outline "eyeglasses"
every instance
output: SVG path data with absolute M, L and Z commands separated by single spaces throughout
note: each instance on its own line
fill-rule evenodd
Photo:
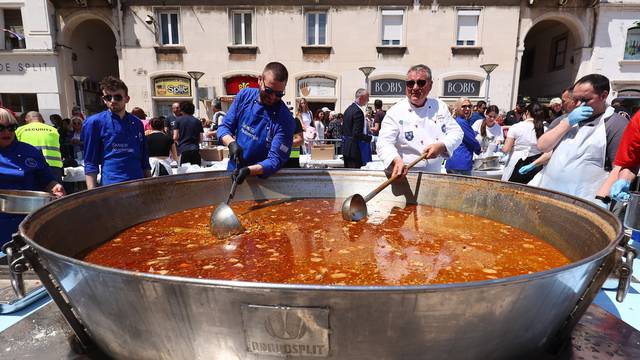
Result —
M 420 88 L 424 87 L 427 83 L 427 80 L 419 80 L 415 81 L 413 80 L 410 80 L 406 81 L 406 87 L 409 88 L 413 88 L 417 82 L 418 87 Z
M 473 106 L 471 105 L 462 105 L 461 108 L 470 108 Z
M 102 99 L 107 102 L 111 102 L 112 100 L 116 102 L 118 102 L 122 101 L 124 97 L 123 96 L 119 94 L 113 95 L 108 94 L 103 96 L 102 95 Z
M 11 132 L 15 132 L 18 126 L 14 124 L 6 126 L 4 125 L 0 125 L 0 132 L 7 131 Z
M 285 92 L 283 91 L 276 91 L 272 88 L 265 85 L 264 88 L 265 93 L 269 95 L 270 95 L 274 94 L 276 97 L 281 98 L 285 95 Z

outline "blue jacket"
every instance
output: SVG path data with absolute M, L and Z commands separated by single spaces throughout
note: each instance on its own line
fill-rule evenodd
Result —
M 473 112 L 468 122 L 469 124 L 473 125 L 477 120 L 486 118 L 485 117 L 485 115 L 481 113 L 477 112 Z
M 142 122 L 132 114 L 126 113 L 123 120 L 117 115 L 107 110 L 89 117 L 84 123 L 81 136 L 84 144 L 84 160 L 85 174 L 98 174 L 100 165 L 102 165 L 102 186 L 130 180 L 144 178 L 144 170 L 150 170 L 148 151 Z
M 279 170 L 288 160 L 291 150 L 295 125 L 294 119 L 285 104 L 281 101 L 270 107 L 261 104 L 259 100 L 259 89 L 251 88 L 245 88 L 238 93 L 217 132 L 217 136 L 221 139 L 226 135 L 232 135 L 243 150 L 244 161 L 239 165 L 242 167 L 257 164 L 262 165 L 264 171 L 261 177 L 267 177 Z M 235 162 L 232 158 L 228 166 L 229 171 L 235 169 Z
M 480 143 L 476 139 L 476 135 L 470 124 L 464 117 L 457 116 L 456 121 L 462 129 L 464 134 L 462 143 L 454 151 L 451 157 L 446 161 L 445 168 L 449 170 L 472 170 L 473 164 L 473 153 L 478 154 L 480 153 L 481 149 Z
M 31 145 L 15 140 L 8 148 L 0 149 L 0 189 L 13 190 L 21 190 L 44 191 L 46 187 L 54 178 L 46 161 L 41 151 Z M 6 242 L 10 240 L 12 234 L 16 232 L 19 224 L 26 216 L 22 215 L 0 213 L 0 247 Z

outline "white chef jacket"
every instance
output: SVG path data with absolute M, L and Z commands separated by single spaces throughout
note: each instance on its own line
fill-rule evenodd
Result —
M 411 104 L 408 99 L 404 98 L 388 110 L 382 123 L 377 142 L 377 154 L 383 162 L 385 167 L 389 167 L 395 157 L 400 156 L 406 165 L 421 156 L 423 150 L 429 145 L 436 142 L 442 142 L 447 150 L 445 156 L 448 157 L 461 144 L 464 134 L 461 128 L 452 117 L 446 104 L 438 99 L 428 98 L 423 107 L 416 107 Z M 438 158 L 422 161 L 415 166 L 417 170 L 440 173 L 443 157 Z

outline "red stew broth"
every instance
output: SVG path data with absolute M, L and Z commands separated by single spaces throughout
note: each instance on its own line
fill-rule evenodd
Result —
M 409 205 L 404 208 L 382 203 L 370 206 L 367 221 L 347 222 L 342 219 L 340 211 L 343 199 L 297 199 L 293 200 L 247 201 L 233 202 L 232 207 L 248 231 L 228 239 L 219 239 L 210 233 L 209 221 L 213 206 L 190 209 L 131 227 L 89 253 L 84 259 L 89 262 L 110 267 L 148 273 L 210 279 L 297 284 L 377 285 L 416 285 L 454 283 L 494 279 L 542 271 L 568 264 L 570 260 L 551 245 L 519 229 L 478 216 L 422 205 Z

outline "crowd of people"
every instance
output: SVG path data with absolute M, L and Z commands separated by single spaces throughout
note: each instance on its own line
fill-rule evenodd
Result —
M 305 99 L 299 100 L 295 114 L 282 100 L 288 80 L 288 71 L 282 63 L 272 62 L 267 64 L 258 79 L 259 88 L 242 88 L 225 114 L 216 103 L 214 121 L 196 119 L 194 103 L 187 101 L 173 104 L 170 116 L 147 119 L 145 111 L 137 107 L 128 112 L 126 107 L 130 100 L 126 83 L 114 77 L 107 77 L 100 82 L 105 111 L 86 117 L 76 108 L 69 119 L 53 114 L 49 126 L 36 111 L 25 112 L 22 127 L 11 110 L 0 108 L 0 188 L 48 191 L 57 196 L 65 195 L 61 182 L 63 168 L 83 163 L 87 189 L 171 172 L 170 161 L 201 165 L 200 144 L 208 138 L 214 138 L 229 149 L 228 169 L 239 184 L 250 176 L 267 177 L 284 167 L 299 167 L 299 155 L 311 152 L 314 142 L 335 142 L 347 168 L 360 168 L 372 160 L 372 153 L 377 153 L 389 176 L 406 176 L 408 163 L 422 157 L 415 167 L 417 171 L 440 172 L 443 166 L 449 174 L 471 175 L 475 159 L 501 155 L 504 166 L 502 180 L 528 184 L 567 193 L 606 207 L 628 199 L 640 164 L 640 112 L 632 117 L 617 105 L 607 104 L 610 88 L 609 80 L 601 74 L 591 74 L 578 79 L 546 106 L 534 101 L 518 101 L 514 109 L 506 112 L 481 100 L 474 104 L 467 98 L 460 98 L 451 109 L 443 100 L 429 96 L 433 83 L 431 68 L 421 64 L 410 67 L 406 75 L 406 97 L 384 111 L 382 102 L 375 100 L 373 110 L 368 110 L 369 94 L 366 89 L 356 89 L 353 102 L 340 113 L 324 107 L 313 112 Z M 1 241 L 5 243 L 20 219 L 0 213 Z

